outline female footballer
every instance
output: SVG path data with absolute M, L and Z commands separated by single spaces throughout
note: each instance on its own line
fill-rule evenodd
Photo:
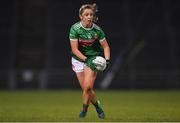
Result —
M 97 8 L 96 4 L 85 4 L 84 6 L 83 4 L 79 10 L 79 13 L 80 21 L 71 26 L 69 37 L 72 54 L 72 68 L 76 75 L 81 87 L 83 92 L 82 96 L 83 100 L 83 107 L 79 115 L 80 119 L 86 116 L 88 109 L 89 104 L 92 103 L 95 107 L 99 118 L 105 118 L 105 114 L 99 102 L 96 98 L 96 95 L 93 89 L 95 78 L 96 80 L 97 73 L 95 69 L 95 67 L 92 61 L 95 57 L 96 56 L 103 56 L 106 60 L 107 66 L 109 65 L 110 55 L 110 50 L 109 46 L 105 37 L 105 35 L 101 28 L 94 23 L 97 19 L 96 15 L 94 14 L 97 12 Z

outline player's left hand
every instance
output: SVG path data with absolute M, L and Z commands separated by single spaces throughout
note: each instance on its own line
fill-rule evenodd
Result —
M 110 60 L 108 58 L 106 61 L 106 70 L 105 68 L 104 72 L 108 70 L 110 67 Z

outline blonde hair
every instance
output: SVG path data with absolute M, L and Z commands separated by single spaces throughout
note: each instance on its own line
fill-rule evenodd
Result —
M 79 15 L 83 15 L 81 14 L 83 13 L 85 9 L 91 9 L 92 10 L 94 15 L 93 20 L 95 22 L 97 22 L 98 18 L 96 15 L 96 14 L 98 11 L 97 4 L 95 3 L 91 4 L 85 4 L 80 7 L 79 11 Z

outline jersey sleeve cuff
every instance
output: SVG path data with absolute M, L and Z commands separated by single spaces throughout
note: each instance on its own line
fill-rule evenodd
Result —
M 107 39 L 105 38 L 102 39 L 98 41 L 102 42 L 100 41 L 105 41 Z
M 78 41 L 78 39 L 70 39 L 70 41 Z

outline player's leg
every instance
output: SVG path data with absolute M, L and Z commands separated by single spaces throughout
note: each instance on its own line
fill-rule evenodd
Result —
M 83 91 L 84 79 L 84 72 L 78 72 L 80 73 L 76 73 L 76 75 L 78 79 L 80 85 Z M 96 98 L 96 94 L 95 94 L 94 90 L 92 90 L 90 96 L 91 94 L 91 96 L 90 100 L 92 104 L 95 104 L 97 100 Z
M 96 103 L 97 99 L 96 100 L 96 95 L 94 91 L 95 90 L 91 90 L 91 103 L 94 104 Z
M 81 117 L 85 117 L 86 115 L 87 109 L 88 111 L 89 102 L 91 101 L 92 103 L 95 102 L 95 96 L 94 92 L 92 95 L 91 92 L 93 91 L 89 91 L 92 89 L 88 90 L 87 88 L 85 92 L 84 85 L 86 85 L 86 89 L 88 85 L 91 88 L 93 88 L 95 77 L 96 79 L 96 73 L 92 71 L 89 67 L 85 66 L 84 63 L 80 62 L 73 58 L 72 59 L 72 67 L 75 72 L 81 87 L 83 91 L 83 108 L 79 115 Z M 86 78 L 90 78 L 92 79 L 87 79 L 87 84 L 84 84 L 85 72 L 87 73 L 87 76 L 91 76 Z M 91 95 L 93 97 L 92 99 L 94 100 L 91 100 Z M 87 68 L 85 71 L 84 68 L 87 67 Z M 93 73 L 92 74 L 92 75 L 89 74 Z
M 84 72 L 79 72 L 77 73 L 76 74 L 76 75 L 78 79 L 80 85 L 83 91 L 84 86 L 83 88 L 84 84 Z M 81 118 L 85 117 L 88 109 L 88 105 L 83 104 L 83 107 L 81 111 L 80 112 L 79 117 Z
M 95 107 L 98 114 L 98 117 L 101 118 L 105 118 L 105 114 L 101 106 L 99 101 L 97 101 L 96 96 L 96 95 L 93 89 L 95 80 L 97 75 L 97 73 L 91 70 L 89 67 L 85 66 L 84 69 L 84 77 L 80 76 L 78 78 L 80 79 L 78 79 L 80 82 L 80 84 L 83 89 L 83 109 L 80 114 L 84 117 L 84 113 L 85 115 L 88 109 L 89 104 L 90 100 L 91 102 L 94 106 Z M 82 81 L 83 80 L 85 81 Z
M 96 78 L 96 72 L 92 71 L 89 67 L 85 66 L 84 69 L 84 80 L 83 85 L 84 83 L 83 88 L 83 112 L 87 112 L 89 104 L 91 100 L 91 91 L 93 87 L 95 78 Z
M 84 84 L 84 72 L 78 72 L 80 73 L 76 73 L 79 83 L 83 91 L 84 86 L 83 88 Z M 83 104 L 83 107 L 79 115 L 80 119 L 81 118 L 85 117 L 87 112 L 88 108 L 89 105 L 87 105 Z
M 100 111 L 99 108 L 100 107 L 96 98 L 96 94 L 95 94 L 94 90 L 91 90 L 90 99 L 91 103 L 93 104 L 96 109 L 96 111 Z M 83 91 L 84 76 L 84 72 L 79 72 L 77 73 L 76 73 L 78 80 Z M 86 115 L 85 111 L 81 110 L 83 111 L 81 111 L 79 116 L 81 117 L 85 117 Z M 84 106 L 86 105 L 83 105 L 83 109 L 86 110 L 88 110 L 85 108 L 89 108 Z
M 92 90 L 91 95 L 91 101 L 95 108 L 99 118 L 103 118 L 101 119 L 105 118 L 105 114 L 100 104 L 100 101 L 96 99 L 96 95 L 94 91 L 95 90 Z
M 92 75 L 94 76 L 89 78 L 92 78 L 89 80 L 90 84 L 91 91 L 89 91 L 89 95 L 85 94 L 84 93 L 84 88 L 83 90 L 84 86 L 84 67 L 85 67 L 84 63 L 80 62 L 73 58 L 72 59 L 72 67 L 75 72 L 81 87 L 83 91 L 83 98 L 83 103 L 84 101 L 86 102 L 87 102 L 87 100 L 85 101 L 84 99 L 85 97 L 85 99 L 89 99 L 88 100 L 88 104 L 90 100 L 94 106 L 97 107 L 98 101 L 97 102 L 95 93 L 92 88 L 93 88 L 95 79 L 96 77 L 96 73 L 91 70 L 88 68 L 86 71 L 89 73 L 93 73 Z M 85 117 L 86 116 L 87 108 L 88 110 L 88 105 L 84 104 L 86 105 L 83 104 L 83 110 L 81 111 L 79 116 L 81 117 Z M 88 72 L 89 71 L 91 72 Z
M 72 68 L 74 72 L 75 72 L 79 82 L 82 89 L 83 91 L 84 79 L 84 63 L 77 60 L 73 58 L 72 59 Z M 88 106 L 83 105 L 83 109 L 81 112 L 80 111 L 79 117 L 85 117 L 86 115 L 86 113 L 87 111 L 86 112 L 84 111 L 83 110 L 87 110 L 88 107 Z
M 80 73 L 76 73 L 77 78 L 79 82 L 81 88 L 83 91 L 83 87 L 84 83 L 83 85 L 84 81 L 84 72 L 78 72 Z

